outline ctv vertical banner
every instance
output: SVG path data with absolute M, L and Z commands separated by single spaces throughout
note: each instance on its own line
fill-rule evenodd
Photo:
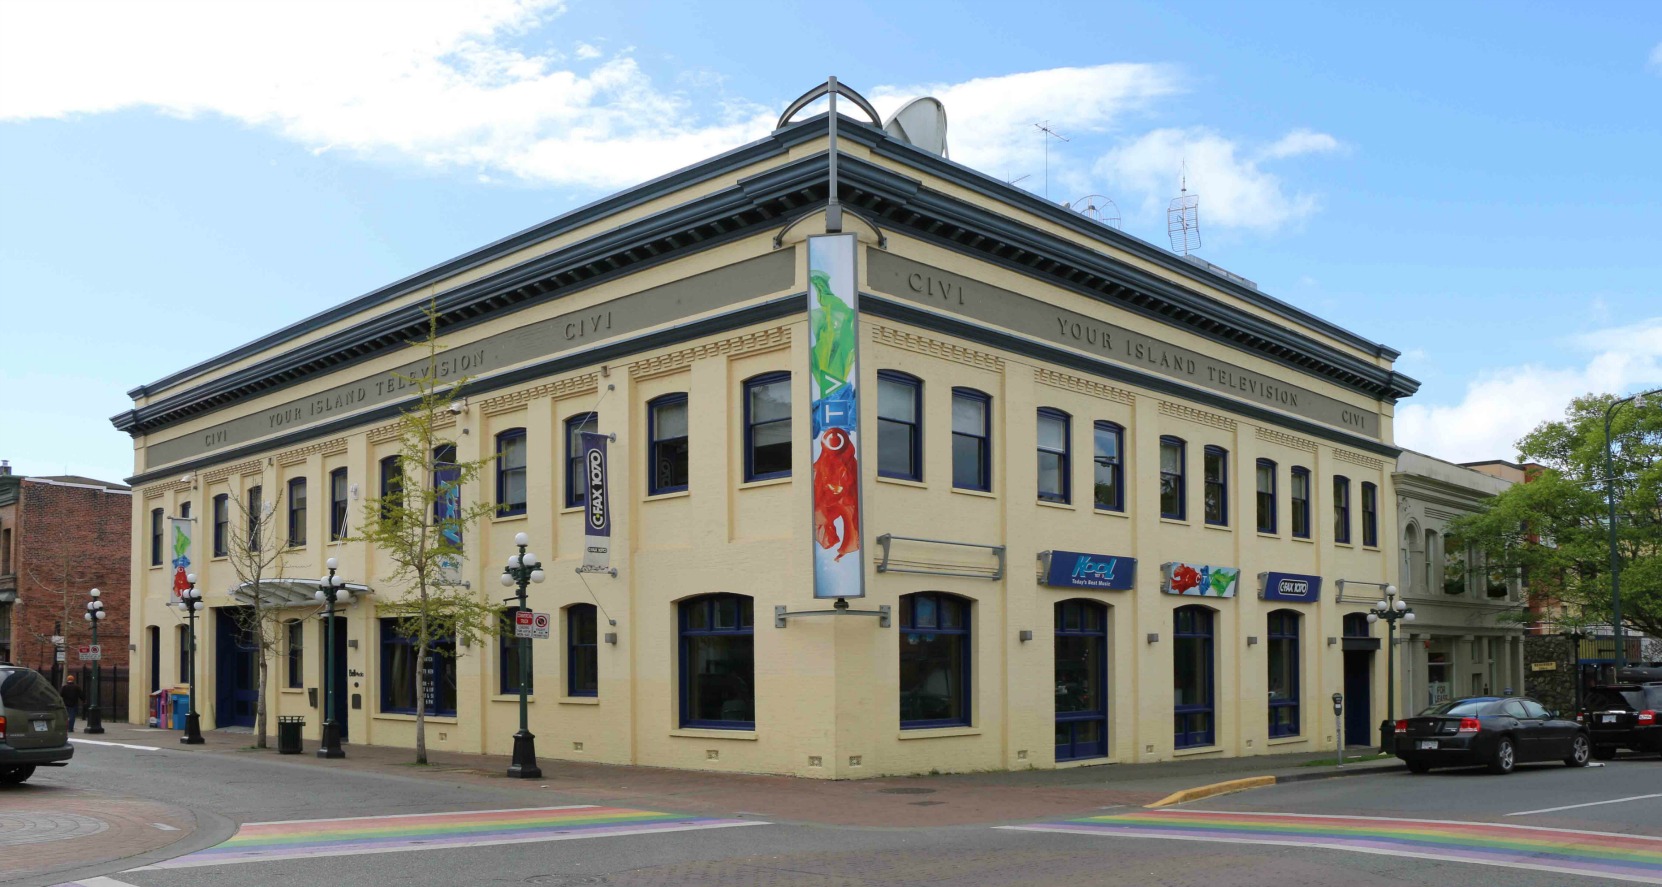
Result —
M 855 263 L 856 240 L 852 234 L 808 237 L 810 392 L 811 399 L 814 598 L 864 597 L 863 559 L 860 535 L 860 484 L 858 416 L 857 307 Z
M 170 517 L 169 521 L 172 527 L 172 564 L 175 568 L 173 580 L 173 591 L 176 599 L 189 585 L 188 579 L 190 562 L 189 556 L 192 540 L 192 519 Z
M 606 462 L 608 435 L 583 431 L 580 435 L 583 469 L 587 492 L 586 505 L 584 570 L 605 572 L 610 569 L 610 522 L 606 480 L 607 467 Z

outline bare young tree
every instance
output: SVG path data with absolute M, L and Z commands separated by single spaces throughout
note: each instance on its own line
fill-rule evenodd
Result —
M 58 612 L 58 634 L 64 638 L 63 650 L 77 646 L 76 637 L 84 633 L 90 637 L 90 628 L 83 627 L 81 613 L 94 579 L 94 571 L 76 568 L 75 557 L 65 552 L 57 564 L 52 564 L 45 570 L 27 569 L 33 592 L 39 592 L 47 599 L 49 608 Z M 34 639 L 41 645 L 51 646 L 51 635 L 33 632 Z M 59 665 L 55 660 L 56 648 L 54 648 L 52 668 L 56 673 Z M 61 664 L 63 673 L 70 671 L 70 665 L 67 661 Z M 61 683 L 62 675 L 55 675 L 55 681 Z
M 287 550 L 278 515 L 282 498 L 280 488 L 268 501 L 262 492 L 258 500 L 232 489 L 229 494 L 231 524 L 226 535 L 228 561 L 238 581 L 238 587 L 252 603 L 232 609 L 239 631 L 255 650 L 258 681 L 255 724 L 255 748 L 267 748 L 267 715 L 269 707 L 270 665 L 277 655 L 284 630 L 282 595 L 271 583 L 283 577 Z

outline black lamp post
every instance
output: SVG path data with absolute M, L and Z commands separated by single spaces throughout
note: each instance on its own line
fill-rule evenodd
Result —
M 1387 717 L 1382 723 L 1380 729 L 1382 753 L 1390 753 L 1394 751 L 1392 742 L 1395 730 L 1394 705 L 1395 700 L 1394 635 L 1397 621 L 1413 622 L 1416 616 L 1406 602 L 1397 598 L 1397 587 L 1386 583 L 1383 588 L 1386 597 L 1373 605 L 1367 616 L 1369 624 L 1382 620 L 1387 622 L 1388 683 L 1387 698 Z
M 314 593 L 314 598 L 325 603 L 324 698 L 324 715 L 321 744 L 317 752 L 319 758 L 343 758 L 345 754 L 340 742 L 340 725 L 335 719 L 335 676 L 340 665 L 336 660 L 335 632 L 336 628 L 335 611 L 337 603 L 350 603 L 351 593 L 345 589 L 346 581 L 336 575 L 338 560 L 330 557 L 325 563 L 329 573 L 319 580 L 319 589 Z
M 188 587 L 182 591 L 177 605 L 186 613 L 189 625 L 187 659 L 189 674 L 190 693 L 187 697 L 187 710 L 184 736 L 180 740 L 182 744 L 204 744 L 204 739 L 201 733 L 199 714 L 195 704 L 197 695 L 196 672 L 196 622 L 198 613 L 205 605 L 196 586 L 197 578 L 196 574 L 187 574 Z
M 103 734 L 105 731 L 102 725 L 100 707 L 100 695 L 101 659 L 93 659 L 93 679 L 91 683 L 88 708 L 84 733 L 91 734 Z M 94 649 L 98 650 L 98 625 L 106 616 L 99 589 L 93 587 L 89 593 L 91 600 L 86 604 L 87 611 L 84 617 L 91 625 L 91 642 Z
M 542 774 L 536 760 L 534 735 L 528 730 L 528 694 L 531 677 L 531 646 L 529 637 L 517 637 L 516 641 L 519 669 L 519 730 L 514 736 L 513 757 L 506 774 L 512 778 L 540 778 Z M 526 551 L 529 539 L 527 533 L 518 533 L 514 539 L 520 553 L 509 557 L 501 578 L 503 587 L 517 587 L 517 604 L 520 611 L 528 611 L 527 590 L 529 582 L 542 583 L 546 578 L 536 555 Z
M 1613 467 L 1612 440 L 1612 418 L 1615 410 L 1622 404 L 1632 402 L 1642 406 L 1642 398 L 1661 393 L 1662 389 L 1654 389 L 1614 401 L 1606 408 L 1604 420 L 1606 476 L 1605 480 L 1608 506 L 1608 541 L 1612 586 L 1612 618 L 1615 647 L 1615 670 L 1619 673 L 1626 664 L 1619 584 L 1620 568 L 1617 541 L 1617 516 L 1615 500 L 1615 479 Z

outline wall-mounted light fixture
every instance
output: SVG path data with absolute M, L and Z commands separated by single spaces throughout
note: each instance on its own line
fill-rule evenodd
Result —
M 1333 636 L 1327 636 L 1326 641 L 1328 646 L 1335 646 L 1338 642 L 1338 638 Z
M 1247 642 L 1248 646 L 1253 646 L 1257 645 L 1259 640 L 1257 636 L 1247 636 Z
M 1146 636 L 1146 642 L 1149 644 L 1153 644 L 1159 642 L 1159 637 L 1158 633 L 1148 633 Z
M 1030 642 L 1033 638 L 1033 630 L 1020 630 L 1018 633 L 1018 638 L 1020 642 Z
M 615 632 L 609 632 L 604 634 L 604 642 L 611 645 L 616 645 L 618 642 L 618 634 Z

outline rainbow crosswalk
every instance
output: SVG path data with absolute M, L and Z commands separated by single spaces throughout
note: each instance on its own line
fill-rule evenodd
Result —
M 211 848 L 153 865 L 146 869 L 174 869 L 291 859 L 456 848 L 619 836 L 757 825 L 766 823 L 748 820 L 708 818 L 626 808 L 582 805 L 572 806 L 293 821 L 244 824 L 230 840 Z
M 1641 883 L 1662 884 L 1662 838 L 1599 832 L 1549 829 L 1491 823 L 1268 813 L 1210 812 L 1191 810 L 1160 810 L 1122 813 L 1001 828 L 1110 836 L 1312 847 L 1557 872 Z

